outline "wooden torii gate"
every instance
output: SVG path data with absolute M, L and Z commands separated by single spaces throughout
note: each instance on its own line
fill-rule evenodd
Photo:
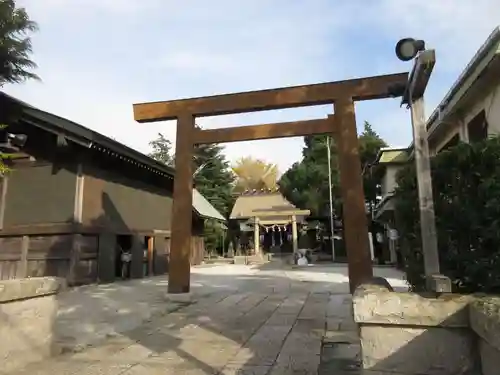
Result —
M 408 73 L 388 75 L 317 84 L 177 100 L 135 104 L 133 106 L 135 120 L 141 123 L 169 120 L 177 120 L 177 131 L 175 156 L 176 166 L 173 200 L 171 250 L 170 257 L 168 293 L 187 293 L 190 289 L 190 263 L 192 208 L 193 170 L 192 158 L 194 144 L 219 143 L 289 137 L 332 133 L 337 142 L 343 204 L 344 236 L 347 250 L 350 288 L 352 293 L 359 284 L 373 276 L 369 244 L 362 174 L 359 156 L 354 102 L 358 101 L 394 97 L 391 88 L 407 84 Z M 333 104 L 335 113 L 323 119 L 203 130 L 195 127 L 195 117 L 201 117 L 319 105 Z

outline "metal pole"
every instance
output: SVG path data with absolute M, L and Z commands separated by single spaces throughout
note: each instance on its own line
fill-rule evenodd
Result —
M 333 208 L 332 185 L 331 161 L 330 139 L 329 135 L 326 137 L 327 153 L 328 166 L 329 192 L 330 219 L 331 240 L 332 262 L 336 261 L 335 260 L 335 255 L 334 232 L 334 227 Z

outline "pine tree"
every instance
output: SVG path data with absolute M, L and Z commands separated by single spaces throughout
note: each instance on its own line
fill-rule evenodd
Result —
M 193 169 L 194 186 L 224 217 L 228 217 L 234 203 L 232 193 L 234 182 L 234 176 L 231 171 L 229 164 L 222 152 L 224 148 L 215 144 L 194 146 Z M 175 160 L 171 148 L 171 142 L 160 133 L 158 138 L 150 142 L 154 152 L 148 154 L 154 159 L 162 162 L 170 166 L 175 166 Z M 205 244 L 206 249 L 210 252 L 223 247 L 222 240 L 223 229 L 220 224 L 213 220 L 208 219 L 205 222 L 204 232 Z
M 195 172 L 194 181 L 196 189 L 225 217 L 228 218 L 234 202 L 232 192 L 234 184 L 234 176 L 230 169 L 229 163 L 222 153 L 223 147 L 216 144 L 196 145 L 194 154 Z M 210 254 L 220 249 L 220 253 L 224 253 L 225 244 L 222 242 L 224 229 L 217 221 L 208 219 L 205 223 L 204 231 L 205 247 Z
M 234 176 L 231 171 L 229 163 L 222 153 L 223 147 L 216 144 L 209 144 L 207 145 L 199 145 L 195 146 L 194 157 L 194 169 L 195 173 L 194 178 L 195 186 L 199 192 L 207 198 L 210 202 L 223 216 L 227 217 L 230 213 L 233 204 L 232 191 L 234 183 Z
M 154 159 L 163 163 L 168 166 L 172 167 L 174 166 L 172 154 L 172 148 L 170 140 L 166 139 L 161 133 L 158 133 L 158 138 L 150 142 L 149 143 L 153 150 L 148 156 Z
M 36 68 L 36 64 L 29 58 L 32 52 L 32 46 L 31 39 L 28 34 L 37 30 L 38 28 L 37 24 L 29 18 L 28 14 L 24 8 L 16 8 L 16 4 L 14 0 L 0 0 L 0 87 L 7 83 L 17 83 L 22 82 L 28 79 L 40 79 L 37 75 L 28 70 Z

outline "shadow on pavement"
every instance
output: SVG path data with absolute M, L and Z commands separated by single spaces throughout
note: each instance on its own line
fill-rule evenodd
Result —
M 79 287 L 58 295 L 58 315 L 53 323 L 54 337 L 53 348 L 65 347 L 66 353 L 41 363 L 35 363 L 15 374 L 153 374 L 157 373 L 168 374 L 240 374 L 249 373 L 259 375 L 312 374 L 318 371 L 322 340 L 330 320 L 335 324 L 342 319 L 352 320 L 349 303 L 347 269 L 341 266 L 309 267 L 305 270 L 226 265 L 193 268 L 192 287 L 195 303 L 187 304 L 166 302 L 167 278 L 159 277 L 103 285 Z M 393 272 L 391 282 L 402 282 L 398 273 Z

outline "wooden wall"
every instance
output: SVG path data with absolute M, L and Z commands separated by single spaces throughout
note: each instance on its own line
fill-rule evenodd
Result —
M 194 236 L 192 237 L 191 254 L 191 265 L 197 265 L 201 264 L 204 259 L 205 255 L 205 251 L 204 238 L 199 236 Z
M 7 279 L 42 276 L 56 276 L 66 278 L 73 284 L 87 284 L 97 281 L 97 236 L 91 235 L 76 236 L 72 234 L 54 235 L 13 236 L 0 238 L 0 279 Z M 80 250 L 77 259 L 73 255 L 72 249 L 76 243 Z
M 165 189 L 154 188 L 141 181 L 134 181 L 112 172 L 105 171 L 89 166 L 84 166 L 84 177 L 83 210 L 82 220 L 84 225 L 93 226 L 97 225 L 104 226 L 118 233 L 126 233 L 139 231 L 170 230 L 172 201 L 171 193 Z
M 66 278 L 71 285 L 79 285 L 97 282 L 111 282 L 115 280 L 115 253 L 116 236 L 112 234 L 92 235 L 58 234 L 58 235 L 11 236 L 0 237 L 0 279 L 11 279 L 28 277 L 55 276 Z M 168 267 L 170 252 L 170 238 L 156 235 L 154 239 L 154 250 L 153 269 L 154 275 L 162 275 L 168 273 Z M 200 265 L 205 257 L 204 237 L 194 236 L 192 242 L 191 265 Z M 142 256 L 140 255 L 137 261 L 133 259 L 133 263 L 138 263 L 134 278 L 142 278 Z M 142 247 L 139 253 L 142 254 Z
M 155 236 L 154 241 L 154 259 L 153 264 L 154 274 L 159 275 L 168 273 L 168 267 L 171 248 L 170 247 L 170 238 L 161 236 Z M 199 236 L 193 236 L 192 240 L 191 249 L 192 249 L 190 258 L 192 266 L 201 264 L 204 259 L 205 255 L 205 251 L 204 238 Z
M 170 238 L 163 236 L 154 236 L 154 253 L 153 268 L 154 274 L 159 275 L 168 273 L 168 268 L 170 252 Z
M 55 136 L 33 127 L 12 129 L 29 135 L 26 152 L 34 157 L 35 161 L 26 158 L 14 166 L 13 171 L 8 177 L 3 212 L 3 228 L 0 223 L 0 280 L 33 276 L 58 276 L 66 278 L 72 284 L 85 284 L 95 282 L 112 282 L 115 278 L 115 246 L 117 234 L 131 234 L 139 238 L 145 235 L 152 235 L 155 230 L 170 231 L 173 181 L 99 152 L 81 148 L 75 144 L 60 149 L 55 146 Z M 193 216 L 193 240 L 191 261 L 193 265 L 200 264 L 204 257 L 203 220 Z M 170 238 L 164 237 L 155 244 L 157 250 L 153 262 L 155 275 L 168 273 L 168 259 L 170 251 Z M 133 277 L 142 277 L 142 251 L 136 246 L 134 266 Z M 79 196 L 84 196 L 80 207 Z M 78 190 L 77 185 L 84 188 Z M 140 259 L 140 265 L 135 260 Z
M 45 223 L 59 223 L 70 222 L 73 218 L 76 177 L 75 172 L 65 168 L 56 168 L 50 164 L 42 164 L 30 163 L 25 165 L 17 165 L 8 176 L 3 223 L 4 228 L 20 225 L 25 225 Z

